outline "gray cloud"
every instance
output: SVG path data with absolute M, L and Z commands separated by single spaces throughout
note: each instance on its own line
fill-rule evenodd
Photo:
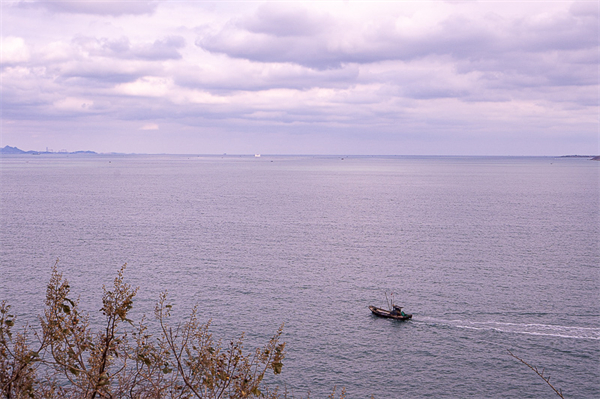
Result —
M 142 2 L 128 11 L 117 3 L 82 3 L 78 9 L 73 3 L 46 3 L 33 10 L 19 6 L 6 8 L 2 72 L 3 141 L 29 135 L 29 131 L 112 131 L 125 137 L 147 125 L 161 127 L 151 133 L 173 144 L 184 134 L 193 143 L 193 136 L 212 133 L 242 141 L 252 131 L 252 145 L 269 145 L 264 132 L 289 137 L 309 137 L 338 145 L 343 141 L 357 153 L 368 147 L 374 152 L 404 152 L 401 141 L 412 140 L 426 151 L 430 142 L 439 142 L 438 148 L 453 152 L 454 137 L 489 136 L 501 140 L 518 130 L 537 135 L 534 141 L 538 146 L 551 125 L 556 149 L 575 136 L 583 143 L 597 142 L 598 66 L 598 11 L 585 2 L 564 5 L 553 3 L 542 11 L 530 6 L 509 12 L 493 3 L 438 4 L 443 13 L 430 4 L 403 6 L 391 2 L 371 8 L 351 5 L 263 4 L 247 3 L 216 5 L 212 8 L 189 3 Z M 4 144 L 33 148 L 13 140 Z M 76 18 L 64 12 L 88 13 Z M 43 7 L 57 13 L 49 18 Z M 298 148 L 316 148 L 308 142 Z M 335 146 L 317 150 L 335 152 Z M 44 24 L 43 33 L 32 28 Z M 528 152 L 520 147 L 513 151 Z
M 109 67 L 96 64 L 92 62 L 87 62 L 63 67 L 59 71 L 60 75 L 56 78 L 56 82 L 71 86 L 88 87 L 88 89 L 109 88 L 113 87 L 115 84 L 132 82 L 148 73 L 148 70 L 139 69 L 126 71 L 128 70 L 118 66 Z
M 136 15 L 147 14 L 152 14 L 155 10 L 159 2 L 154 0 L 119 1 L 117 0 L 109 1 L 87 0 L 36 0 L 38 1 L 20 3 L 24 7 L 41 7 L 53 12 L 61 13 L 105 15 L 118 16 L 130 14 Z
M 254 15 L 242 21 L 233 21 L 227 24 L 217 33 L 203 35 L 196 40 L 196 45 L 208 51 L 258 63 L 299 65 L 316 72 L 309 80 L 324 87 L 336 87 L 322 82 L 323 78 L 335 76 L 332 71 L 342 71 L 346 74 L 350 65 L 365 66 L 390 62 L 400 62 L 398 73 L 388 72 L 384 74 L 363 73 L 345 81 L 346 86 L 357 83 L 381 82 L 392 86 L 395 95 L 419 100 L 430 99 L 457 98 L 467 102 L 480 101 L 506 101 L 517 98 L 543 97 L 546 90 L 536 94 L 536 90 L 552 87 L 581 87 L 597 84 L 598 46 L 598 22 L 597 7 L 590 7 L 588 3 L 575 3 L 571 8 L 562 12 L 548 13 L 543 16 L 525 15 L 518 18 L 510 18 L 490 12 L 479 18 L 459 14 L 448 16 L 436 24 L 416 32 L 406 32 L 396 26 L 394 17 L 384 16 L 378 24 L 367 23 L 349 28 L 340 26 L 344 22 L 331 17 L 301 12 L 296 9 L 287 13 L 267 7 L 259 8 Z M 586 89 L 569 93 L 568 99 L 579 105 L 589 105 L 591 99 Z M 286 83 L 272 76 L 266 77 L 253 81 L 259 89 Z M 288 87 L 295 87 L 302 82 L 302 76 L 287 76 Z M 293 15 L 298 15 L 299 27 L 290 33 L 279 26 L 294 26 Z M 437 64 L 445 65 L 445 73 L 435 70 Z M 410 73 L 411 65 L 421 69 L 421 73 Z
M 542 21 L 525 18 L 511 21 L 490 13 L 481 20 L 459 16 L 450 16 L 438 24 L 416 35 L 404 33 L 396 28 L 393 19 L 383 19 L 377 25 L 367 24 L 346 29 L 331 17 L 309 18 L 307 12 L 297 12 L 299 24 L 297 29 L 293 18 L 288 12 L 279 22 L 278 13 L 267 13 L 261 8 L 251 19 L 252 23 L 228 23 L 219 33 L 203 35 L 196 40 L 196 45 L 208 51 L 258 62 L 294 63 L 317 69 L 337 68 L 346 63 L 370 63 L 391 60 L 408 61 L 432 55 L 449 55 L 458 60 L 502 59 L 505 54 L 517 51 L 527 52 L 568 51 L 587 48 L 592 49 L 598 47 L 598 21 L 594 14 L 584 7 L 574 6 L 570 13 L 558 14 Z M 285 31 L 282 26 L 292 26 L 295 34 Z M 262 21 L 265 25 L 260 29 Z
M 257 11 L 254 15 L 243 19 L 236 24 L 250 32 L 266 34 L 280 37 L 295 36 L 312 36 L 322 32 L 327 29 L 327 26 L 333 23 L 333 19 L 327 15 L 321 15 L 309 12 L 306 8 L 299 7 L 292 4 L 288 4 L 284 5 L 275 3 L 268 3 L 259 7 Z
M 135 57 L 150 60 L 182 59 L 181 54 L 176 50 L 183 48 L 185 45 L 185 39 L 180 36 L 171 36 L 161 40 L 156 40 L 154 43 L 146 45 L 141 45 L 133 48 L 132 51 Z
M 297 65 L 285 64 L 277 64 L 266 66 L 256 63 L 249 63 L 245 65 L 234 64 L 221 69 L 218 74 L 211 73 L 200 66 L 187 66 L 174 71 L 175 83 L 182 87 L 199 88 L 219 93 L 226 93 L 234 91 L 256 91 L 280 88 L 299 90 L 305 90 L 317 87 L 324 88 L 347 88 L 357 83 L 360 72 L 358 66 L 352 65 L 337 69 L 324 70 L 320 71 Z
M 182 55 L 177 51 L 185 46 L 185 39 L 180 36 L 170 36 L 163 39 L 156 40 L 152 43 L 138 43 L 132 45 L 127 37 L 122 37 L 117 39 L 97 38 L 79 36 L 72 41 L 86 51 L 95 56 L 129 59 L 161 60 L 174 59 L 182 59 Z
M 435 54 L 451 54 L 457 56 L 469 56 L 489 52 L 497 46 L 495 37 L 486 26 L 463 18 L 451 17 L 430 31 L 415 36 L 396 31 L 393 19 L 384 20 L 378 25 L 368 24 L 345 30 L 340 21 L 332 22 L 332 18 L 322 18 L 324 26 L 319 29 L 313 29 L 310 35 L 279 35 L 272 29 L 260 31 L 256 29 L 246 29 L 245 24 L 229 23 L 217 34 L 197 38 L 196 45 L 211 52 L 222 53 L 234 58 L 243 58 L 259 62 L 289 62 L 320 69 L 338 68 L 345 63 L 368 63 L 392 60 L 409 60 Z
M 570 9 L 571 14 L 575 16 L 587 16 L 598 19 L 600 12 L 600 10 L 597 3 L 592 1 L 579 0 L 574 2 L 571 6 Z

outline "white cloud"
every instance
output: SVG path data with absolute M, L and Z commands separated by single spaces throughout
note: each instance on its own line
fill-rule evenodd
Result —
M 30 57 L 30 52 L 23 38 L 11 36 L 5 36 L 7 37 L 2 37 L 0 46 L 1 50 L 0 61 L 2 65 L 23 63 L 28 61 Z
M 60 41 L 56 41 L 50 43 L 46 45 L 40 50 L 38 55 L 43 62 L 47 64 L 53 64 L 57 62 L 66 62 L 72 59 L 78 55 L 75 49 L 68 43 Z
M 154 123 L 148 123 L 141 126 L 139 130 L 159 130 L 159 128 L 158 124 Z
M 94 106 L 94 101 L 88 99 L 82 98 L 67 97 L 67 98 L 62 99 L 54 102 L 54 107 L 59 110 L 62 111 L 89 112 Z
M 115 87 L 115 92 L 131 96 L 160 97 L 167 95 L 173 84 L 171 79 L 153 76 L 146 76 L 136 80 L 135 82 L 120 84 Z

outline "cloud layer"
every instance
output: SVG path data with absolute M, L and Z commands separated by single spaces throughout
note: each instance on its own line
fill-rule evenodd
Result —
M 43 8 L 51 12 L 56 13 L 82 14 L 101 15 L 111 16 L 151 14 L 155 11 L 158 4 L 157 0 L 139 0 L 133 1 L 111 0 L 36 0 L 29 2 L 21 2 L 20 6 L 26 8 Z
M 281 2 L 207 3 L 56 1 L 15 2 L 3 6 L 2 59 L 2 145 L 16 145 L 26 149 L 52 147 L 133 152 L 255 153 L 484 154 L 540 155 L 598 152 L 598 2 L 555 3 L 449 2 L 416 3 L 412 2 L 355 3 L 351 1 L 316 3 Z

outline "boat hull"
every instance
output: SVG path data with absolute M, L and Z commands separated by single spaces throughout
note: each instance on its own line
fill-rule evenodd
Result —
M 369 306 L 369 308 L 372 312 L 375 315 L 379 317 L 388 318 L 398 320 L 408 320 L 412 318 L 412 314 L 406 314 L 403 316 L 398 314 L 394 314 L 391 312 L 384 309 L 378 308 L 373 306 Z

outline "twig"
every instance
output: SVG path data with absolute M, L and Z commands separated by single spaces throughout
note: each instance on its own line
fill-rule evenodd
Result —
M 542 372 L 538 371 L 537 367 L 531 365 L 522 359 L 515 355 L 509 350 L 507 348 L 507 350 L 510 355 L 524 364 L 532 370 L 549 385 L 560 398 L 565 399 L 560 388 L 558 391 L 549 381 L 551 376 L 545 377 L 544 374 L 545 369 L 542 369 Z

